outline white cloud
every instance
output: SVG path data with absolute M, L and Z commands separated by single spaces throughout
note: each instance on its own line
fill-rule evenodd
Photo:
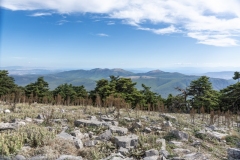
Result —
M 115 25 L 115 22 L 111 21 L 107 22 L 107 25 Z
M 98 34 L 96 35 L 98 36 L 103 37 L 107 37 L 110 36 L 104 33 L 100 33 Z
M 62 25 L 69 22 L 70 21 L 65 20 L 61 20 L 57 22 L 57 25 Z
M 46 13 L 42 12 L 38 12 L 36 13 L 35 13 L 29 16 L 37 17 L 44 16 L 51 16 L 53 14 L 51 13 Z
M 13 10 L 52 10 L 61 14 L 66 13 L 70 14 L 76 12 L 87 13 L 85 12 L 94 13 L 102 13 L 106 17 L 114 19 L 120 19 L 125 23 L 134 26 L 138 29 L 152 32 L 156 34 L 160 34 L 181 33 L 197 40 L 198 43 L 217 46 L 234 46 L 239 44 L 237 40 L 240 36 L 240 1 L 238 0 L 183 0 L 115 0 L 90 0 L 86 1 L 82 0 L 53 0 L 49 1 L 29 0 L 2 0 L 1 6 Z M 159 29 L 142 27 L 150 23 L 153 24 L 163 24 L 168 27 Z

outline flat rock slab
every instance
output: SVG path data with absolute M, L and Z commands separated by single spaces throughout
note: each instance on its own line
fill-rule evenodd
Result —
M 75 138 L 73 136 L 69 134 L 64 131 L 63 131 L 57 135 L 57 137 L 67 140 L 73 141 L 72 140 Z
M 200 153 L 192 153 L 185 155 L 184 158 L 186 160 L 210 160 L 209 155 L 207 155 Z
M 157 156 L 159 156 L 159 151 L 155 149 L 151 149 L 146 151 L 145 152 L 146 157 Z
M 174 129 L 171 133 L 175 135 L 179 140 L 184 141 L 188 141 L 189 135 L 186 133 L 181 131 L 175 130 Z
M 109 126 L 110 131 L 113 133 L 117 133 L 121 135 L 126 135 L 128 133 L 128 129 L 126 128 L 115 126 Z
M 137 146 L 138 142 L 138 136 L 134 134 L 133 135 L 123 136 L 116 136 L 115 138 L 115 142 L 118 147 L 129 148 L 133 148 Z
M 90 120 L 80 119 L 82 120 L 77 120 L 74 122 L 75 126 L 83 125 L 86 126 L 92 126 L 99 127 L 103 125 L 104 124 L 106 123 L 104 122 L 103 122 L 96 120 Z
M 213 131 L 214 132 L 207 132 L 208 136 L 209 134 L 210 136 L 215 138 L 219 140 L 225 139 L 226 136 L 228 136 L 228 134 L 225 134 Z
M 178 147 L 180 147 L 184 144 L 182 142 L 176 141 L 170 141 L 169 144 L 172 144 Z
M 80 156 L 64 155 L 62 155 L 56 160 L 82 160 L 82 157 Z
M 149 156 L 151 157 L 146 157 L 142 159 L 144 160 L 159 160 L 161 158 L 158 156 Z
M 101 117 L 102 120 L 107 121 L 114 121 L 114 117 L 103 115 Z
M 21 121 L 20 122 L 12 123 L 0 123 L 0 130 L 12 130 L 16 129 L 20 126 L 26 125 L 26 123 Z

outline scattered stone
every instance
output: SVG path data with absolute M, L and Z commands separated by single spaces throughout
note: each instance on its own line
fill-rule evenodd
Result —
M 148 127 L 145 127 L 144 132 L 149 133 L 151 133 L 152 130 Z
M 126 148 L 121 147 L 118 149 L 119 150 L 117 151 L 123 155 L 127 155 L 129 152 L 130 151 Z
M 216 132 L 212 131 L 214 132 L 207 132 L 207 134 L 214 138 L 215 138 L 220 141 L 221 140 L 225 139 L 225 137 L 229 134 L 218 133 L 220 132 Z
M 152 149 L 145 151 L 145 153 L 146 157 L 157 156 L 159 156 L 159 151 L 154 149 Z
M 90 126 L 99 127 L 103 125 L 103 122 L 102 122 L 95 120 L 90 120 L 80 119 L 82 120 L 77 120 L 74 122 L 75 126 L 81 126 L 79 125 Z
M 186 133 L 181 131 L 175 130 L 174 130 L 170 133 L 173 133 L 176 137 L 182 141 L 188 141 L 189 135 Z
M 45 121 L 42 119 L 34 119 L 34 121 L 33 119 L 34 123 L 41 124 Z
M 79 139 L 83 139 L 84 137 L 84 135 L 79 131 L 81 130 L 75 130 L 70 133 L 70 134 L 75 137 Z
M 103 115 L 102 114 L 101 119 L 107 122 L 110 121 L 114 121 L 114 117 L 109 116 L 105 115 Z
M 10 113 L 12 112 L 8 109 L 6 109 L 5 108 L 4 113 Z
M 48 160 L 48 157 L 39 155 L 32 157 L 28 160 Z
M 133 135 L 123 136 L 116 136 L 115 138 L 115 142 L 118 147 L 129 148 L 133 148 L 137 146 L 138 142 L 138 136 L 134 134 Z
M 140 120 L 139 122 L 137 122 L 133 123 L 132 129 L 133 128 L 135 129 L 142 128 L 142 125 Z
M 105 132 L 99 135 L 96 139 L 99 140 L 103 140 L 107 141 L 110 140 L 111 136 L 112 138 L 112 134 L 110 130 L 106 130 Z
M 171 128 L 173 126 L 171 122 L 169 121 L 164 121 L 163 123 L 165 128 L 166 127 Z
M 123 119 L 127 121 L 127 122 L 131 122 L 135 120 L 134 118 L 124 117 Z
M 144 160 L 160 160 L 160 157 L 158 156 L 149 156 L 151 157 L 146 157 L 142 159 Z
M 150 128 L 154 131 L 161 131 L 163 129 L 161 127 L 157 126 L 151 126 Z
M 119 122 L 117 121 L 112 121 L 111 124 L 115 126 L 118 126 Z
M 176 146 L 176 147 L 180 147 L 184 144 L 182 142 L 174 141 L 170 141 L 169 144 L 172 144 Z
M 84 145 L 84 146 L 88 147 L 92 147 L 96 145 L 97 143 L 98 145 L 98 141 L 94 140 L 89 140 L 85 142 Z
M 83 160 L 81 156 L 77 156 L 67 155 L 62 155 L 57 159 L 55 160 Z
M 188 154 L 183 157 L 185 160 L 210 160 L 209 157 L 209 155 L 205 155 L 202 153 L 198 153 L 200 152 L 196 153 L 192 153 Z
M 91 139 L 94 135 L 94 132 L 90 131 L 89 130 L 88 134 Z
M 17 155 L 11 160 L 26 160 L 26 158 L 22 155 Z
M 125 158 L 122 154 L 121 156 L 121 153 L 112 153 L 111 155 L 104 159 L 101 160 L 125 160 Z
M 40 114 L 35 118 L 39 119 L 44 120 L 45 117 L 41 114 Z
M 110 126 L 109 128 L 112 133 L 118 133 L 120 135 L 126 135 L 128 133 L 128 129 L 126 128 L 115 126 Z
M 15 123 L 2 123 L 1 121 L 0 126 L 0 131 L 3 130 L 12 130 L 17 129 L 18 125 Z
M 187 149 L 177 148 L 176 148 L 172 150 L 174 151 L 173 152 L 177 154 L 189 154 L 191 151 Z
M 74 141 L 73 139 L 75 147 L 78 149 L 82 149 L 83 147 L 83 142 L 80 140 L 82 139 L 74 138 Z
M 145 120 L 146 121 L 150 120 L 149 119 L 148 117 L 144 115 L 145 116 L 141 116 L 140 118 Z
M 27 122 L 32 122 L 32 118 L 26 117 L 25 120 Z
M 161 149 L 162 150 L 166 150 L 166 140 L 164 139 L 158 139 L 157 138 L 156 143 L 161 143 L 162 144 Z
M 167 120 L 171 120 L 172 122 L 176 122 L 177 121 L 176 117 L 173 116 L 168 114 L 161 114 L 158 116 L 165 118 Z
M 228 154 L 228 159 L 231 160 L 239 160 L 240 158 L 240 149 L 234 148 L 228 148 L 227 152 Z
M 218 129 L 215 125 L 211 125 L 207 127 L 209 128 L 213 131 L 219 130 Z
M 192 146 L 196 147 L 201 145 L 202 143 L 199 141 L 194 141 L 192 144 Z
M 73 136 L 69 134 L 64 131 L 62 131 L 62 132 L 56 135 L 58 137 L 63 139 L 72 141 L 74 137 Z
M 169 154 L 170 155 L 168 151 L 166 150 L 160 150 L 160 154 L 164 156 L 166 158 L 168 158 Z

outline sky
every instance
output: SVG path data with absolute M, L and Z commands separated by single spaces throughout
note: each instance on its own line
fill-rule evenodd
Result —
M 0 23 L 0 67 L 13 66 L 38 67 L 51 68 L 71 68 L 80 69 L 103 68 L 129 68 L 133 69 L 142 68 L 151 68 L 163 70 L 176 70 L 196 68 L 214 71 L 221 70 L 235 70 L 240 69 L 240 0 L 234 0 L 164 0 L 90 0 L 86 1 L 82 0 L 51 0 L 46 1 L 32 0 L 1 0 Z

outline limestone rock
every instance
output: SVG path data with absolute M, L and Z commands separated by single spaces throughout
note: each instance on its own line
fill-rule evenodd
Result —
M 26 160 L 26 158 L 22 155 L 17 155 L 11 160 Z
M 75 130 L 70 133 L 70 134 L 75 137 L 81 139 L 85 138 L 84 137 L 83 133 L 80 132 L 80 130 Z
M 83 142 L 80 140 L 82 139 L 74 138 L 74 141 L 73 139 L 75 147 L 78 149 L 82 149 L 83 147 Z
M 91 147 L 95 146 L 98 142 L 99 141 L 93 140 L 89 140 L 87 141 L 83 144 L 87 147 Z
M 173 144 L 178 147 L 180 147 L 184 144 L 182 142 L 174 141 L 170 141 L 169 144 Z
M 156 143 L 161 143 L 162 144 L 161 149 L 162 150 L 166 150 L 166 140 L 164 139 L 158 139 L 157 138 Z
M 123 136 L 116 136 L 115 138 L 115 142 L 118 147 L 129 148 L 133 148 L 137 146 L 138 142 L 138 136 L 134 134 L 133 135 Z
M 185 155 L 184 158 L 186 160 L 210 160 L 209 155 L 206 155 L 202 153 L 192 153 Z
M 64 155 L 62 155 L 56 160 L 82 160 L 82 157 L 80 156 Z
M 145 151 L 145 153 L 146 157 L 157 156 L 159 156 L 159 151 L 154 149 L 152 149 Z
M 5 108 L 4 113 L 10 113 L 12 112 L 8 109 L 6 109 Z
M 149 156 L 151 157 L 146 157 L 142 159 L 144 160 L 160 160 L 160 157 L 158 156 Z
M 74 122 L 75 126 L 80 126 L 81 125 L 88 126 L 92 126 L 99 127 L 103 125 L 103 122 L 101 122 L 97 120 L 90 120 L 80 119 L 82 120 L 77 120 Z
M 227 152 L 228 154 L 228 159 L 231 160 L 239 160 L 240 158 L 240 149 L 234 148 L 228 148 Z
M 152 130 L 148 127 L 145 127 L 144 130 L 144 132 L 149 133 L 151 133 Z
M 167 120 L 171 120 L 172 122 L 176 122 L 177 120 L 177 118 L 171 115 L 167 114 L 163 114 L 165 113 L 161 114 L 158 116 L 165 118 Z
M 189 135 L 186 133 L 181 131 L 175 130 L 174 130 L 170 133 L 173 133 L 176 137 L 182 141 L 188 141 Z
M 112 133 L 118 133 L 120 135 L 126 135 L 128 131 L 128 129 L 126 128 L 115 126 L 110 126 L 109 128 Z
M 168 151 L 166 150 L 160 150 L 160 154 L 164 156 L 166 158 L 168 158 L 169 154 L 170 155 Z
M 112 136 L 112 134 L 110 130 L 106 130 L 105 132 L 99 135 L 96 139 L 99 140 L 106 140 L 106 141 L 110 140 L 110 139 Z

